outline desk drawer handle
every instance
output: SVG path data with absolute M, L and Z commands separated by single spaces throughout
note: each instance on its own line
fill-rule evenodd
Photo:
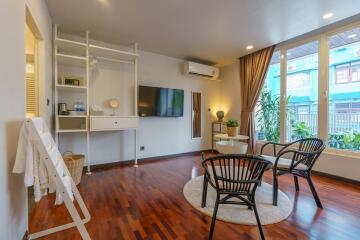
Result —
M 118 124 L 118 122 L 116 121 L 113 123 Z

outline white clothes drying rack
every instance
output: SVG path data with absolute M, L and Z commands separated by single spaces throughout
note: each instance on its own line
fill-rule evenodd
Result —
M 76 201 L 77 201 L 84 216 L 84 219 L 82 219 L 77 211 L 75 206 L 71 198 L 59 173 L 56 167 L 56 159 L 52 159 L 48 149 L 46 147 L 41 137 L 44 133 L 37 129 L 35 125 L 31 119 L 26 119 L 27 128 L 32 136 L 34 136 L 33 142 L 33 146 L 37 146 L 35 150 L 39 153 L 40 161 L 43 161 L 48 172 L 48 175 L 52 180 L 55 184 L 57 192 L 56 194 L 60 193 L 73 221 L 73 222 L 62 225 L 44 230 L 34 233 L 29 234 L 29 239 L 35 239 L 54 233 L 67 229 L 71 228 L 76 226 L 83 240 L 89 240 L 91 239 L 84 225 L 86 223 L 90 221 L 90 214 L 72 178 L 71 179 L 72 190 Z M 65 171 L 68 176 L 71 176 L 66 166 L 61 157 L 60 160 L 64 166 Z M 52 144 L 53 147 L 56 148 L 56 144 Z M 57 153 L 61 156 L 60 152 Z

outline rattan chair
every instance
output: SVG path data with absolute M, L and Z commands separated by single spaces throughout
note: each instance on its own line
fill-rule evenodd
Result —
M 265 170 L 270 163 L 271 162 L 265 160 L 258 156 L 243 155 L 239 154 L 223 155 L 219 155 L 205 159 L 205 155 L 203 153 L 203 160 L 202 164 L 205 170 L 203 188 L 202 203 L 202 207 L 206 207 L 207 189 L 209 184 L 216 190 L 217 194 L 209 235 L 209 239 L 212 239 L 215 226 L 216 218 L 219 204 L 230 204 L 243 205 L 247 206 L 254 211 L 260 234 L 262 239 L 265 239 L 258 214 L 255 201 L 255 192 Z
M 273 178 L 273 205 L 277 206 L 278 188 L 278 176 L 286 174 L 292 174 L 294 177 L 295 187 L 296 191 L 299 191 L 298 177 L 302 177 L 306 179 L 309 185 L 311 191 L 318 207 L 322 209 L 322 205 L 315 188 L 311 178 L 311 172 L 314 165 L 316 161 L 322 152 L 325 148 L 325 144 L 321 139 L 315 138 L 308 138 L 299 140 L 286 144 L 284 144 L 269 142 L 263 145 L 261 149 L 261 156 L 268 161 L 272 162 Z M 272 146 L 272 150 L 273 156 L 263 155 L 264 150 L 268 146 Z

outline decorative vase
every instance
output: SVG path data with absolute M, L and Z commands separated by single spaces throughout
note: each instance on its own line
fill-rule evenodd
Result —
M 233 137 L 237 136 L 237 131 L 238 127 L 227 127 L 227 133 L 229 137 Z
M 224 111 L 220 110 L 221 111 L 217 111 L 216 114 L 217 117 L 219 122 L 222 122 L 224 117 Z

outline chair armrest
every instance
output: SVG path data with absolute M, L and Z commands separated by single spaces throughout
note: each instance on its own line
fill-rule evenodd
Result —
M 262 156 L 263 152 L 263 151 L 267 145 L 272 145 L 273 147 L 273 156 L 277 156 L 278 153 L 279 153 L 286 148 L 289 144 L 284 144 L 272 142 L 269 142 L 265 143 L 261 148 L 260 153 Z M 279 151 L 277 154 L 276 148 L 277 146 L 281 146 L 282 147 Z

